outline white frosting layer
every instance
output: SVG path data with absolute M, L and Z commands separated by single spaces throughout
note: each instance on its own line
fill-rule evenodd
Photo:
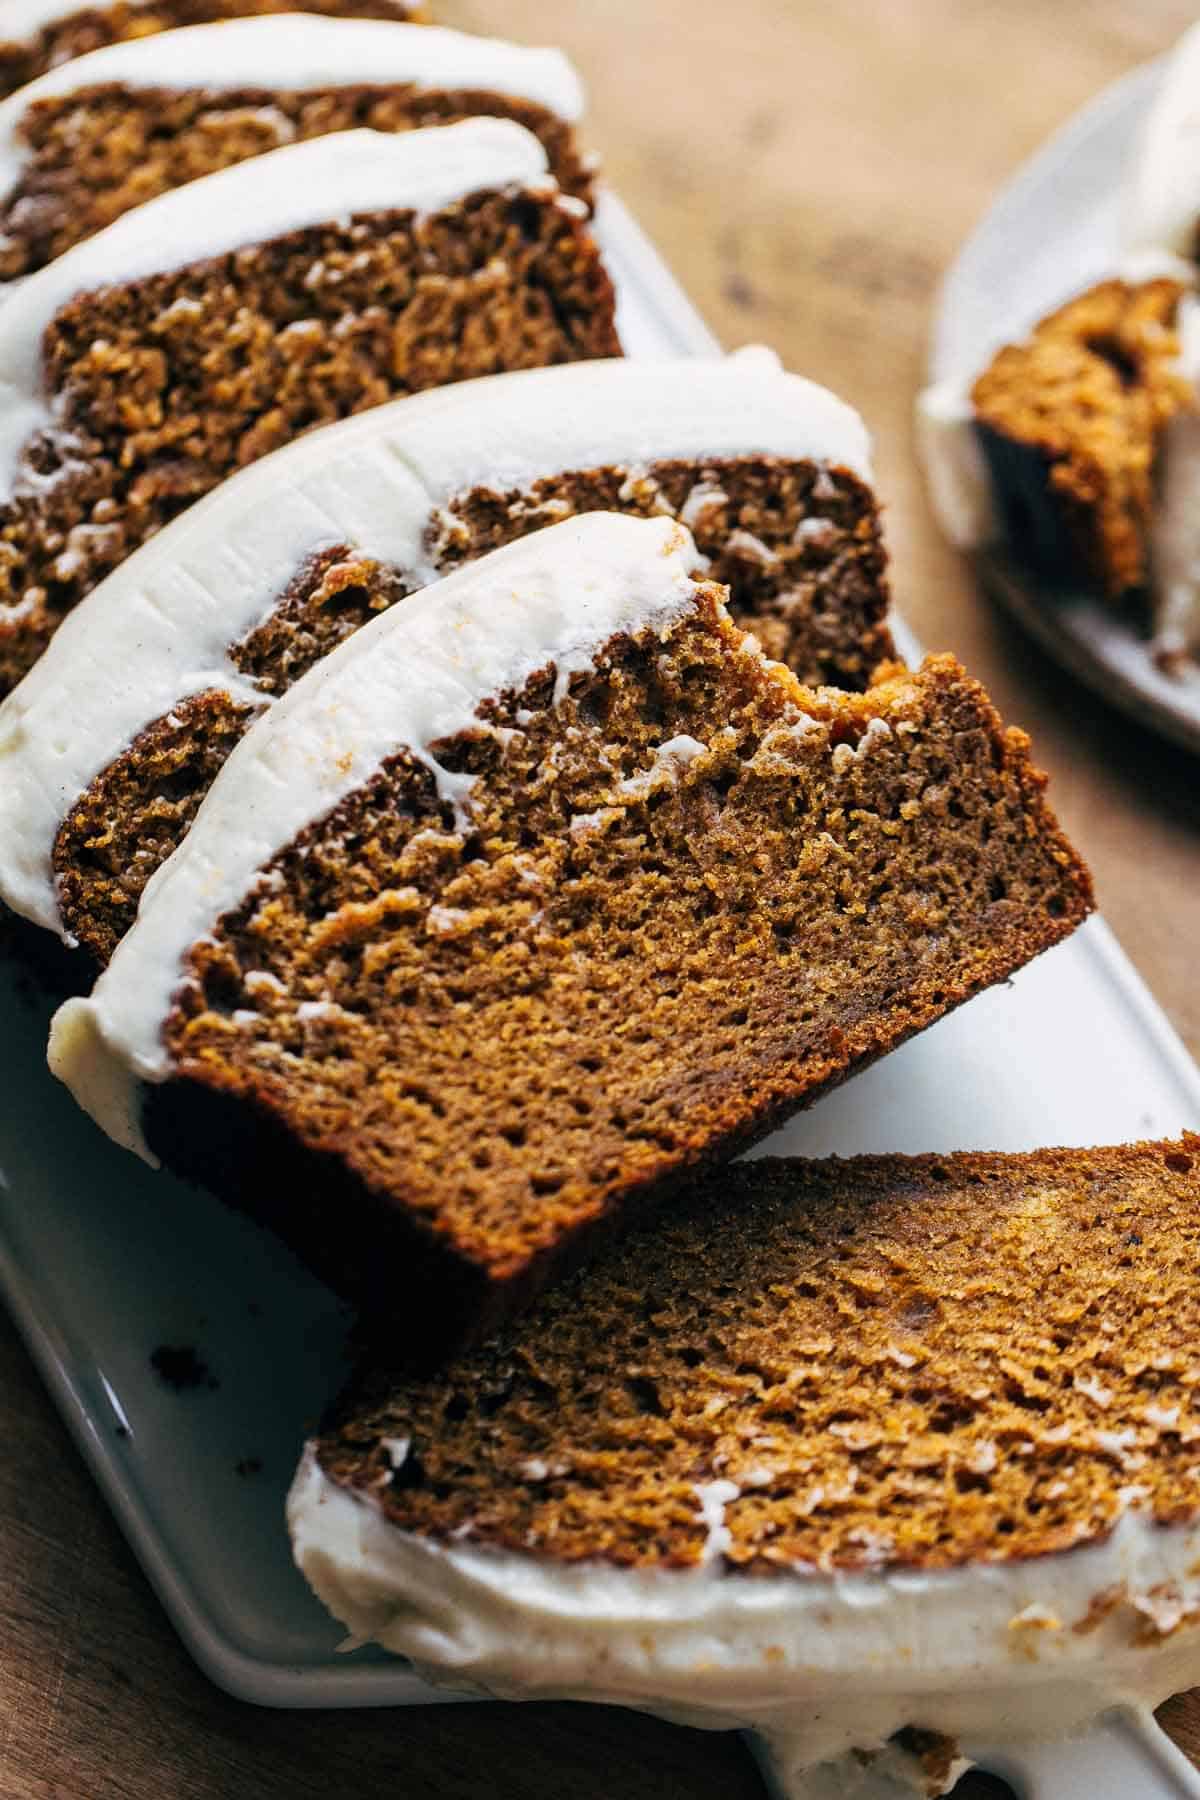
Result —
M 595 362 L 486 378 L 398 401 L 298 442 L 232 478 L 137 552 L 66 619 L 41 660 L 0 708 L 0 899 L 47 929 L 60 929 L 50 853 L 61 822 L 72 803 L 144 727 L 191 694 L 217 686 L 258 704 L 264 701 L 237 673 L 226 653 L 268 614 L 308 556 L 343 543 L 405 573 L 418 588 L 438 577 L 425 537 L 430 523 L 454 496 L 480 486 L 526 490 L 542 477 L 607 464 L 638 467 L 663 459 L 764 454 L 843 465 L 870 480 L 869 441 L 859 416 L 825 390 L 782 370 L 770 352 L 756 350 L 713 361 Z
M 1193 254 L 1197 225 L 1200 220 L 1200 26 L 1192 26 L 1173 51 L 1141 131 L 1136 155 L 1128 172 L 1120 209 L 1121 253 L 1128 254 L 1165 252 L 1187 258 Z
M 142 1153 L 136 1080 L 163 1081 L 171 1071 L 161 1028 L 179 985 L 184 954 L 252 890 L 258 872 L 308 825 L 369 779 L 391 755 L 406 747 L 431 768 L 444 795 L 462 811 L 472 782 L 441 771 L 428 747 L 471 726 L 483 698 L 521 687 L 538 670 L 554 663 L 560 683 L 590 665 L 598 648 L 618 632 L 651 629 L 663 634 L 694 603 L 696 554 L 689 534 L 672 520 L 589 514 L 532 535 L 467 566 L 365 626 L 301 679 L 241 740 L 204 800 L 187 837 L 146 886 L 138 916 L 88 1000 L 70 1000 L 55 1016 L 50 1045 L 51 1067 L 113 1139 Z
M 1129 1701 L 1154 1704 L 1200 1678 L 1200 1633 L 1191 1622 L 1168 1636 L 1185 1612 L 1200 1606 L 1200 1526 L 1163 1528 L 1129 1511 L 1105 1541 L 1044 1558 L 980 1563 L 943 1571 L 833 1574 L 806 1569 L 766 1576 L 729 1574 L 711 1557 L 695 1571 L 633 1570 L 595 1563 L 570 1565 L 458 1543 L 442 1546 L 389 1525 L 376 1503 L 341 1489 L 325 1475 L 310 1444 L 291 1488 L 287 1514 L 296 1562 L 322 1601 L 358 1641 L 374 1641 L 410 1658 L 433 1681 L 514 1698 L 580 1698 L 638 1707 L 704 1727 L 752 1726 L 765 1733 L 792 1775 L 857 1749 L 875 1750 L 906 1724 L 941 1731 L 968 1744 L 1066 1735 L 1110 1706 Z M 1106 1597 L 1115 1602 L 1103 1617 L 1090 1610 Z M 727 1514 L 737 1490 L 719 1500 Z
M 111 0 L 3 0 L 3 8 L 0 14 L 0 43 L 23 43 L 48 26 L 93 7 L 102 13 L 110 10 Z M 410 12 L 413 8 L 404 0 L 397 0 L 398 12 Z M 150 0 L 133 0 L 133 10 L 148 4 Z
M 1200 416 L 1190 413 L 1177 415 L 1167 427 L 1164 448 L 1164 471 L 1151 538 L 1155 583 L 1155 644 L 1162 655 L 1187 654 L 1200 657 Z
M 20 136 L 21 122 L 36 102 L 111 83 L 134 88 L 306 90 L 368 83 L 384 87 L 410 85 L 427 90 L 483 91 L 537 103 L 571 123 L 582 117 L 582 84 L 567 58 L 558 50 L 532 48 L 440 28 L 382 21 L 285 14 L 250 18 L 188 28 L 118 43 L 64 63 L 16 92 L 0 106 L 0 197 L 16 186 L 31 152 Z
M 769 455 L 843 466 L 871 483 L 871 443 L 861 416 L 827 389 L 783 370 L 772 352 L 756 345 L 721 359 L 603 362 L 496 378 L 446 391 L 440 404 L 430 404 L 418 421 L 412 400 L 393 408 L 397 428 L 410 422 L 421 476 L 437 503 L 482 484 L 499 491 L 524 488 L 548 472 L 618 463 L 636 468 L 673 458 Z M 462 429 L 469 417 L 475 430 Z
M 1151 556 L 1155 589 L 1155 631 L 1157 647 L 1165 655 L 1188 654 L 1200 657 L 1200 412 L 1178 413 L 1167 426 L 1162 451 L 1162 470 L 1151 537 Z M 1200 389 L 1200 300 L 1189 294 L 1180 305 L 1181 371 Z
M 77 295 L 174 269 L 309 226 L 391 209 L 429 213 L 482 189 L 550 184 L 545 154 L 537 138 L 512 121 L 483 118 L 398 135 L 361 131 L 336 134 L 281 149 L 205 177 L 135 209 L 22 282 L 0 308 L 0 499 L 11 493 L 21 451 L 32 434 L 53 421 L 42 389 L 41 354 L 44 332 L 58 310 Z
M 1121 208 L 1122 250 L 1127 261 L 1140 257 L 1194 258 L 1200 217 L 1200 26 L 1194 26 L 1180 41 L 1170 59 L 1140 135 L 1137 153 L 1128 175 Z M 1196 416 L 1180 415 L 1168 426 L 1163 447 L 1161 488 L 1151 543 L 1154 583 L 1157 645 L 1163 652 L 1200 654 L 1200 434 Z M 1195 384 L 1200 376 L 1200 310 L 1191 296 L 1181 306 L 1182 370 Z M 1195 280 L 1195 263 L 1189 260 L 1173 271 L 1182 278 Z

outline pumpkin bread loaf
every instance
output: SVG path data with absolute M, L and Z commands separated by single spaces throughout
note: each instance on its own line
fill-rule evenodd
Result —
M 743 1161 L 714 1172 L 648 1227 L 637 1230 L 539 1303 L 533 1313 L 431 1377 L 414 1377 L 370 1361 L 337 1403 L 314 1444 L 321 1469 L 404 1532 L 562 1560 L 686 1568 L 702 1561 L 706 1533 L 692 1497 L 696 1482 L 727 1480 L 739 1490 L 725 1510 L 727 1570 L 933 1568 L 1056 1554 L 1109 1531 L 1129 1503 L 1117 1490 L 1136 1477 L 1144 1504 L 1163 1525 L 1194 1515 L 1198 1504 L 1200 1425 L 1193 1351 L 1200 1331 L 1200 1291 L 1192 1275 L 1200 1244 L 1200 1137 L 1180 1142 L 1007 1154 Z M 386 1445 L 408 1443 L 399 1467 Z

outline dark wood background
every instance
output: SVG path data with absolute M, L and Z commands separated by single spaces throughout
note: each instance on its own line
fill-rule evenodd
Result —
M 591 89 L 590 132 L 611 177 L 727 346 L 762 340 L 858 405 L 874 430 L 900 604 L 928 647 L 954 649 L 988 684 L 1006 716 L 1029 727 L 1064 821 L 1093 863 L 1106 915 L 1194 1052 L 1200 1052 L 1200 984 L 1194 976 L 1200 889 L 1200 771 L 1197 766 L 1075 689 L 988 608 L 933 528 L 913 460 L 910 422 L 937 279 L 965 234 L 1016 163 L 1101 86 L 1167 46 L 1193 19 L 1189 0 L 839 0 L 582 0 L 440 0 L 445 22 L 537 43 L 551 36 L 574 55 Z M 9 1324 L 0 1325 L 0 1800 L 474 1800 L 736 1800 L 762 1791 L 739 1742 L 597 1707 L 480 1705 L 334 1714 L 270 1713 L 233 1702 L 206 1683 L 178 1644 L 66 1438 Z M 1179 1700 L 1163 1716 L 1181 1741 L 1200 1753 L 1200 1699 Z

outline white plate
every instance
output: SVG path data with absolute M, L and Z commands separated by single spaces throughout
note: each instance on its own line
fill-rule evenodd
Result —
M 1139 128 L 1161 78 L 1161 62 L 1137 70 L 1102 93 L 1028 161 L 996 201 L 967 242 L 942 286 L 932 346 L 931 380 L 966 387 L 1002 344 L 1023 337 L 1042 315 L 1111 271 L 1117 259 L 1117 200 Z M 1200 750 L 1200 667 L 1192 663 L 1176 677 L 1157 667 L 1147 643 L 1117 613 L 1083 591 L 1030 580 L 1002 558 L 979 556 L 979 573 L 991 593 L 1014 614 L 1052 657 L 1138 720 L 1192 750 Z
M 339 1634 L 291 1566 L 283 1519 L 284 1498 L 302 1438 L 344 1375 L 345 1315 L 274 1239 L 212 1200 L 144 1167 L 100 1137 L 43 1067 L 47 1007 L 18 999 L 10 977 L 0 973 L 0 1028 L 8 1101 L 0 1127 L 0 1283 L 56 1402 L 180 1635 L 205 1672 L 231 1693 L 259 1703 L 303 1707 L 389 1705 L 442 1698 L 396 1661 L 368 1651 L 338 1656 Z M 1102 924 L 1094 922 L 1003 988 L 983 996 L 800 1117 L 761 1149 L 814 1154 L 876 1150 L 1014 1149 L 1173 1134 L 1200 1125 L 1200 1075 Z M 607 257 L 619 280 L 626 342 L 633 353 L 712 353 L 715 342 L 623 209 L 606 197 L 601 222 Z M 150 1351 L 161 1344 L 194 1345 L 221 1385 L 175 1394 L 149 1368 Z M 237 1464 L 260 1459 L 262 1472 L 238 1476 Z

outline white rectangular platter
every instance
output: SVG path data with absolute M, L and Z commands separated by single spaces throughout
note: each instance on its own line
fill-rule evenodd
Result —
M 7 1105 L 0 1123 L 0 1285 L 63 1417 L 172 1620 L 201 1667 L 222 1687 L 251 1702 L 300 1707 L 391 1705 L 442 1699 L 400 1663 L 367 1650 L 338 1655 L 339 1634 L 291 1566 L 283 1518 L 284 1497 L 303 1437 L 344 1375 L 347 1316 L 272 1238 L 207 1197 L 148 1170 L 101 1138 L 44 1068 L 48 1005 L 21 995 L 9 971 L 0 975 L 0 1040 Z M 1200 1129 L 1200 1074 L 1104 926 L 1096 921 L 1002 988 L 981 997 L 790 1124 L 758 1152 L 943 1151 L 1107 1142 Z M 714 354 L 715 341 L 628 215 L 607 195 L 599 226 L 621 296 L 623 337 L 630 354 Z M 195 1347 L 217 1385 L 173 1391 L 151 1370 L 150 1353 L 162 1344 Z

